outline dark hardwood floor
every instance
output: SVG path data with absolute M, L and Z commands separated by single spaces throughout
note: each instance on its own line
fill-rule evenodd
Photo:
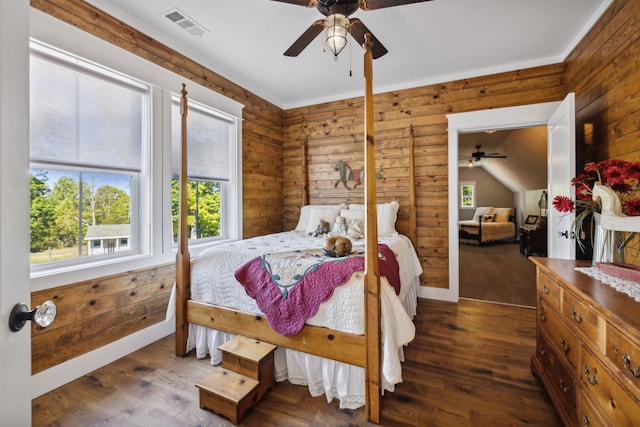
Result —
M 416 320 L 417 338 L 406 348 L 403 369 L 404 382 L 398 385 L 395 392 L 385 394 L 382 403 L 382 426 L 561 426 L 560 422 L 538 379 L 531 374 L 529 361 L 535 350 L 535 309 L 462 299 L 459 304 L 420 299 Z M 198 360 L 192 355 L 180 359 L 173 354 L 173 337 L 170 336 L 94 372 L 34 400 L 33 405 L 33 426 L 231 426 L 230 422 L 208 411 L 199 409 L 197 388 L 193 385 L 210 371 L 209 360 Z M 285 383 L 278 383 L 257 406 L 247 412 L 241 426 L 371 426 L 365 419 L 363 410 L 340 410 L 336 401 L 327 404 L 325 397 L 312 398 L 305 387 Z
M 459 244 L 459 284 L 460 296 L 480 300 L 535 307 L 536 303 L 536 270 L 534 264 L 525 256 L 520 253 L 519 243 L 505 242 L 492 242 L 481 246 L 465 244 Z

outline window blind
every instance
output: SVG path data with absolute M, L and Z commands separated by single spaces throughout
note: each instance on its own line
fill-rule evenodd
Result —
M 217 181 L 230 181 L 230 145 L 232 140 L 234 121 L 206 107 L 190 101 L 187 118 L 187 174 L 190 179 Z M 179 175 L 180 165 L 181 119 L 179 98 L 175 97 L 172 101 L 172 176 L 177 179 Z

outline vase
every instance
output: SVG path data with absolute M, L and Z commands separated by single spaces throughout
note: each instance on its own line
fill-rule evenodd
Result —
M 593 221 L 594 226 L 592 239 L 593 241 L 593 250 L 592 265 L 594 266 L 598 263 L 609 263 L 624 264 L 624 249 L 622 248 L 623 240 L 623 235 L 621 231 L 605 230 L 601 227 L 600 220 L 600 213 L 593 213 Z

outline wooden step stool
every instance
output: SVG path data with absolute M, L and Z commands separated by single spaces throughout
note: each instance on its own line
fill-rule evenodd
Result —
M 222 352 L 222 364 L 218 367 L 214 367 L 214 371 L 208 376 L 196 384 L 200 391 L 200 408 L 211 410 L 230 419 L 236 426 L 240 422 L 245 412 L 259 402 L 267 391 L 275 386 L 274 369 L 274 353 L 276 346 L 242 336 L 238 336 L 218 347 Z

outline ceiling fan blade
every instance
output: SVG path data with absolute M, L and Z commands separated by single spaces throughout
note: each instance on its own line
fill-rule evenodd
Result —
M 324 29 L 324 20 L 323 19 L 315 21 L 283 54 L 286 56 L 294 57 L 299 55 Z
M 309 7 L 317 7 L 317 0 L 271 0 L 274 1 L 285 3 L 302 6 Z
M 388 53 L 388 50 L 384 47 L 364 24 L 357 18 L 352 18 L 350 26 L 350 33 L 353 38 L 357 41 L 359 45 L 363 46 L 365 41 L 365 34 L 367 33 L 371 34 L 372 50 L 372 56 L 374 60 Z
M 487 154 L 483 157 L 488 158 L 507 158 L 507 156 L 506 155 L 492 154 Z
M 372 10 L 385 8 L 404 5 L 423 2 L 431 0 L 359 0 L 360 8 L 364 10 Z

